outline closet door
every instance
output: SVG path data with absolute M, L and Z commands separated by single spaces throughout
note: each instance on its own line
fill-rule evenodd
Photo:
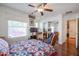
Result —
M 75 49 L 76 45 L 76 20 L 74 19 L 70 20 L 69 21 L 69 45 L 72 45 Z
M 76 55 L 76 19 L 70 19 L 68 20 L 67 21 L 67 40 L 66 45 L 67 43 L 66 48 L 66 55 L 73 55 L 71 56 Z
M 64 54 L 70 56 L 68 55 L 73 55 L 71 56 L 76 55 L 76 28 L 77 22 L 76 24 L 76 19 L 67 19 L 69 20 L 64 20 L 64 28 L 63 26 L 64 30 L 63 28 L 64 34 L 65 44 L 63 44 L 63 50 L 66 52 L 63 52 Z

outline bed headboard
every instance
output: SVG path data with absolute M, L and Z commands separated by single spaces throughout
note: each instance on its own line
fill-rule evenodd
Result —
M 6 41 L 5 36 L 0 36 L 0 39 L 2 39 Z
M 0 38 L 5 39 L 5 37 L 4 36 L 0 36 Z

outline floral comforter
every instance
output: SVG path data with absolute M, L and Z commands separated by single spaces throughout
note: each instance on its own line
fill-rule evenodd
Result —
M 50 45 L 41 41 L 32 39 L 30 40 L 22 41 L 15 43 L 17 44 L 12 44 L 10 47 L 10 55 L 13 56 L 49 56 L 56 51 L 54 50 L 53 46 Z

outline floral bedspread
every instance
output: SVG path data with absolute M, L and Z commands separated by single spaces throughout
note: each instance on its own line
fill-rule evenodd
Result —
M 32 40 L 20 41 L 15 44 L 10 45 L 10 55 L 13 56 L 49 56 L 56 51 L 54 50 L 53 46 L 50 45 L 39 40 L 30 39 Z

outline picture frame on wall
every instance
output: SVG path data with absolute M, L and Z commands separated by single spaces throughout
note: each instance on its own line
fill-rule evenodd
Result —
M 34 21 L 32 19 L 30 22 L 30 26 L 34 26 Z

